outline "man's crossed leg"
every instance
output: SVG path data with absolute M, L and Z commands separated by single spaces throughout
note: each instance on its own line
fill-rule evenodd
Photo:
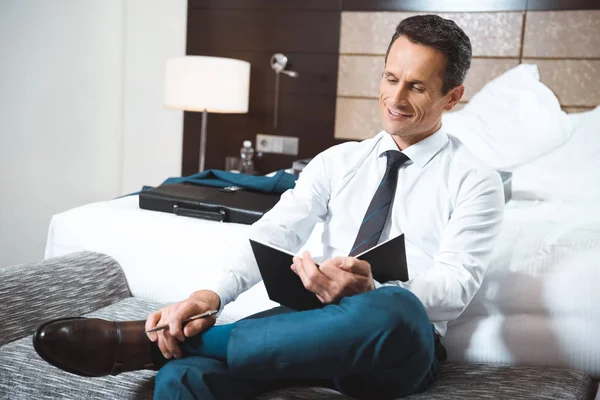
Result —
M 293 385 L 318 385 L 334 388 L 347 395 L 361 399 L 394 399 L 424 390 L 429 386 L 439 365 L 434 356 L 434 336 L 432 326 L 421 303 L 410 291 L 397 287 L 383 287 L 376 290 L 344 298 L 337 304 L 328 305 L 321 309 L 299 312 L 280 307 L 257 314 L 228 326 L 215 326 L 205 334 L 188 338 L 182 343 L 183 357 L 169 361 L 157 359 L 161 353 L 153 348 L 153 367 L 163 364 L 156 378 L 155 399 L 248 399 L 266 391 Z M 44 359 L 70 372 L 78 373 L 78 365 L 69 365 L 69 359 L 61 359 L 60 351 L 69 354 L 68 343 L 62 342 L 62 349 L 53 348 L 52 358 L 44 354 L 46 347 L 38 337 L 36 349 Z M 119 352 L 140 353 L 139 345 L 137 349 L 122 347 Z M 88 336 L 72 337 L 73 346 L 79 346 L 76 341 L 85 341 Z M 141 347 L 149 349 L 157 345 L 147 340 Z M 215 341 L 209 337 L 217 338 L 220 330 L 225 336 Z M 148 363 L 139 362 L 137 368 L 148 367 Z M 143 335 L 143 323 L 139 322 L 139 329 Z M 122 370 L 136 369 L 125 365 Z

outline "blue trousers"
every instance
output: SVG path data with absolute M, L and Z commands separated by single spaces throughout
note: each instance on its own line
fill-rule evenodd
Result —
M 425 390 L 432 382 L 440 364 L 434 357 L 434 338 L 432 326 L 420 301 L 410 291 L 397 287 L 383 287 L 376 290 L 343 299 L 337 305 L 328 305 L 321 309 L 297 312 L 285 307 L 278 307 L 237 322 L 231 333 L 227 351 L 227 363 L 194 354 L 194 340 L 187 339 L 182 348 L 184 357 L 167 362 L 157 373 L 155 385 L 155 399 L 193 399 L 224 400 L 251 399 L 263 392 L 285 387 L 310 385 L 334 388 L 346 395 L 360 399 L 394 399 Z

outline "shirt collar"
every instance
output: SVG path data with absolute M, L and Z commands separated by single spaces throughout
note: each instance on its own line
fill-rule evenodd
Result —
M 422 168 L 431 160 L 448 141 L 448 134 L 441 128 L 430 136 L 408 147 L 401 152 L 409 157 L 412 162 Z M 384 153 L 389 150 L 399 150 L 397 145 L 391 135 L 384 131 L 382 133 L 382 139 L 379 143 L 377 154 L 384 157 Z

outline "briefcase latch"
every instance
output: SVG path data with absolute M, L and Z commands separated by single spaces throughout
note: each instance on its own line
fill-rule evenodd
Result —
M 237 186 L 227 186 L 225 187 L 217 189 L 222 192 L 236 192 L 241 190 L 244 188 Z

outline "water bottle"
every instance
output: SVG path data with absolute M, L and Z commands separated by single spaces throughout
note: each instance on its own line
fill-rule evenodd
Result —
M 240 165 L 240 172 L 243 173 L 250 174 L 254 173 L 254 150 L 252 146 L 252 142 L 248 140 L 243 142 L 243 146 L 240 151 L 240 156 L 241 160 Z

